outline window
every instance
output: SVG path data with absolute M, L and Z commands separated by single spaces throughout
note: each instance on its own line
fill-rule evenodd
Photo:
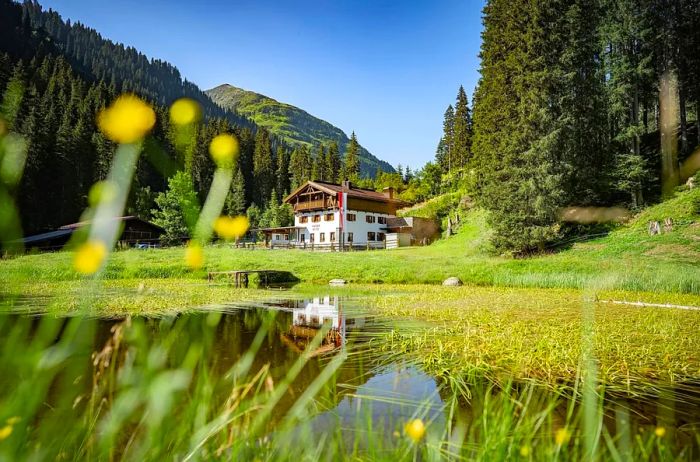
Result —
M 377 240 L 380 241 L 384 241 L 385 239 L 385 233 L 381 232 L 377 233 Z
M 322 231 L 319 235 L 319 242 L 321 243 L 325 242 L 325 233 L 323 232 Z
M 328 213 L 330 214 L 325 214 L 324 219 L 326 221 L 333 221 L 334 219 L 334 214 L 332 213 Z
M 375 223 L 376 218 L 375 217 L 370 215 L 366 215 L 366 222 L 369 223 Z
M 306 235 L 304 234 L 300 234 L 300 241 L 301 243 L 305 243 L 305 239 Z
M 352 243 L 353 241 L 353 234 L 352 232 L 348 232 L 347 235 L 347 241 L 348 243 Z
M 347 213 L 347 220 L 348 222 L 353 221 L 353 222 L 356 221 L 356 214 L 352 213 Z
M 377 220 L 379 224 L 386 224 L 386 217 L 378 217 Z
M 314 215 L 312 218 L 312 222 L 317 223 L 321 221 L 321 215 Z
M 308 221 L 308 216 L 302 216 L 299 218 L 299 222 L 302 223 L 307 223 Z
M 367 240 L 370 241 L 375 241 L 375 232 L 368 232 L 367 235 Z
M 336 233 L 334 232 L 330 232 L 330 241 L 333 242 L 336 240 Z
M 315 236 L 312 232 L 310 235 L 310 243 L 314 243 L 315 237 Z

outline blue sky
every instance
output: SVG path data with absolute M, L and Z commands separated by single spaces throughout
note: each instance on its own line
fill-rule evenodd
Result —
M 212 1 L 116 0 L 40 0 L 43 6 L 57 10 L 62 16 L 95 28 L 105 37 L 134 47 L 149 56 L 166 60 L 178 67 L 183 76 L 205 89 L 226 83 L 255 91 L 297 106 L 339 127 L 348 133 L 355 131 L 361 144 L 379 157 L 391 163 L 419 167 L 432 158 L 441 133 L 442 117 L 446 106 L 453 102 L 460 84 L 464 85 L 470 98 L 478 79 L 482 0 L 386 1 L 380 0 Z

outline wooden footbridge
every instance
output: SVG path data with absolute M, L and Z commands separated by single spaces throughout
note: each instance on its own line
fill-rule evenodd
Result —
M 249 276 L 253 274 L 258 274 L 260 278 L 260 282 L 266 286 L 268 286 L 271 281 L 278 282 L 280 281 L 274 281 L 275 276 L 286 274 L 289 274 L 285 271 L 273 270 L 234 270 L 230 271 L 214 271 L 208 272 L 207 280 L 211 283 L 219 276 L 224 276 L 228 283 L 236 288 L 248 288 L 249 282 Z

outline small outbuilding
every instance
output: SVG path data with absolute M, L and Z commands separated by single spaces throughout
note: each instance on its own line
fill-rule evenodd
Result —
M 158 244 L 160 237 L 164 231 L 164 229 L 152 223 L 134 216 L 125 216 L 121 217 L 115 217 L 114 220 L 118 221 L 122 231 L 119 233 L 118 246 L 123 247 L 131 247 L 136 245 L 145 244 L 149 246 L 154 246 Z M 68 242 L 76 231 L 83 229 L 91 225 L 92 221 L 89 220 L 81 222 L 75 223 L 62 226 L 55 230 L 26 237 L 21 241 L 26 249 L 51 250 L 59 250 Z
M 440 230 L 438 224 L 433 220 L 425 218 L 408 216 L 410 217 L 395 217 L 387 219 L 387 248 L 394 247 L 402 247 L 412 245 L 425 245 L 429 244 L 438 238 L 440 234 Z M 392 245 L 389 245 L 390 241 Z

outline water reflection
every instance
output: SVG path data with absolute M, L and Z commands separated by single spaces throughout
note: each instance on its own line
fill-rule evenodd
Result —
M 293 302 L 291 307 L 292 323 L 287 331 L 280 334 L 280 340 L 293 351 L 300 353 L 304 352 L 311 341 L 321 331 L 324 326 L 328 329 L 320 345 L 313 352 L 309 352 L 310 356 L 316 356 L 331 352 L 343 346 L 347 340 L 348 332 L 358 329 L 362 329 L 365 325 L 365 318 L 360 316 L 356 317 L 350 317 L 344 316 L 341 302 L 337 296 L 327 296 L 312 299 Z

